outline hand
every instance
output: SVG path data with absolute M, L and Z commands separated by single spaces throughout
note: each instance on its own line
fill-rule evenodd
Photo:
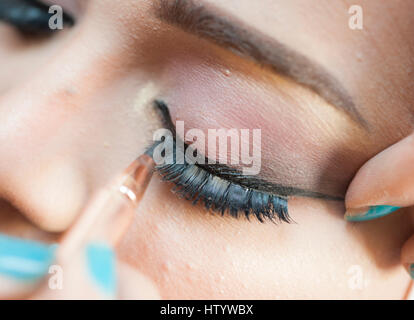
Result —
M 345 202 L 347 210 L 345 216 L 348 221 L 364 221 L 379 218 L 396 211 L 401 207 L 409 207 L 414 205 L 414 133 L 378 154 L 361 167 L 351 183 L 347 192 Z M 404 245 L 401 252 L 402 262 L 414 280 L 414 235 Z
M 28 240 L 21 239 L 0 234 L 0 298 L 58 299 L 159 299 L 159 295 L 152 282 L 133 268 L 122 262 L 116 260 L 116 256 L 112 248 L 104 242 L 91 242 L 76 252 L 76 254 L 61 265 L 54 261 L 55 254 L 58 249 L 57 245 L 49 245 Z M 49 270 L 55 272 L 49 275 Z

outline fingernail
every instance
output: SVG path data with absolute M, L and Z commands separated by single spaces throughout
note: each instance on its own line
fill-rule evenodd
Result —
M 56 245 L 50 245 L 0 234 L 0 274 L 17 280 L 30 281 L 36 280 L 44 276 L 48 271 L 49 267 L 53 261 L 56 249 Z
M 114 295 L 116 290 L 115 258 L 113 250 L 106 244 L 102 242 L 95 242 L 88 245 L 86 249 L 87 261 L 89 271 L 92 278 L 96 284 L 101 290 L 110 295 Z
M 401 207 L 393 206 L 383 205 L 380 205 L 376 206 L 372 206 L 364 208 L 356 209 L 348 209 L 345 214 L 345 219 L 348 221 L 354 222 L 365 221 L 376 219 L 387 215 L 399 209 Z

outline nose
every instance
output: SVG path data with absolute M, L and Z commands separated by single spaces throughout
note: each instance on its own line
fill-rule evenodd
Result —
M 0 95 L 0 197 L 10 202 L 35 224 L 48 231 L 58 232 L 67 228 L 81 211 L 91 193 L 125 167 L 145 149 L 152 136 L 150 129 L 154 126 L 153 116 L 148 112 L 149 102 L 157 91 L 153 80 L 140 67 L 146 64 L 143 57 L 126 50 L 126 46 L 137 46 L 138 38 L 122 40 L 109 32 L 100 35 L 92 25 L 84 28 L 77 36 L 70 36 L 56 52 L 55 56 L 18 84 L 7 85 L 8 89 Z M 89 43 L 92 36 L 95 50 L 90 50 Z M 108 47 L 108 38 L 114 40 Z
M 80 210 L 87 196 L 89 188 L 87 178 L 83 172 L 82 163 L 76 159 L 76 141 L 68 135 L 68 131 L 76 132 L 74 117 L 78 111 L 75 106 L 79 104 L 79 98 L 69 99 L 68 89 L 59 89 L 59 84 L 52 85 L 54 77 L 46 77 L 37 77 L 20 86 L 16 86 L 0 98 L 0 117 L 1 121 L 0 136 L 0 143 L 2 147 L 0 161 L 0 196 L 12 203 L 32 221 L 39 226 L 50 231 L 60 231 L 66 228 Z M 42 83 L 49 88 L 42 88 Z

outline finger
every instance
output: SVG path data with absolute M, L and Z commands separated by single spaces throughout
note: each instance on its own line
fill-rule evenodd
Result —
M 347 210 L 345 217 L 348 221 L 362 221 L 369 220 L 381 217 L 391 213 L 404 206 L 409 206 L 414 205 L 414 135 L 412 134 L 375 156 L 360 168 L 350 185 L 347 192 L 345 202 Z
M 54 259 L 56 246 L 9 236 L 0 233 L 0 298 L 21 298 L 29 294 L 39 286 L 43 278 L 48 272 L 50 265 Z
M 59 291 L 48 290 L 50 286 L 45 285 L 33 299 L 53 298 L 58 299 L 115 299 L 117 295 L 117 285 L 114 247 L 128 227 L 134 212 L 125 202 L 122 194 L 114 193 L 109 189 L 102 189 L 93 198 L 71 228 L 64 235 L 56 253 L 57 263 L 62 269 L 64 283 Z
M 29 298 L 34 299 L 115 299 L 117 296 L 117 287 L 115 254 L 110 246 L 103 242 L 92 242 L 80 249 L 72 259 L 65 260 L 65 263 L 61 265 L 54 265 L 60 268 L 60 272 L 52 277 L 50 277 L 36 293 Z
M 148 300 L 161 299 L 154 283 L 134 268 L 123 262 L 115 262 L 115 254 L 109 247 L 101 243 L 93 243 L 86 247 L 83 254 L 79 254 L 70 264 L 61 266 L 61 279 L 55 279 L 51 278 L 34 294 L 29 298 L 34 299 L 110 299 L 133 299 Z
M 70 229 L 65 233 L 56 253 L 56 259 L 60 267 L 66 271 L 66 282 L 69 286 L 69 290 L 61 289 L 60 298 L 100 298 L 104 296 L 112 299 L 117 296 L 115 264 L 115 255 L 113 249 L 127 229 L 135 214 L 135 210 L 141 199 L 150 180 L 153 171 L 154 161 L 146 154 L 141 156 L 130 165 L 122 174 L 118 176 L 106 187 L 97 192 Z M 50 294 L 45 285 L 36 298 Z
M 94 196 L 71 228 L 64 235 L 56 253 L 57 262 L 64 272 L 64 284 L 59 292 L 54 293 L 45 286 L 34 298 L 40 299 L 45 298 L 70 299 L 112 299 L 117 297 L 117 283 L 115 267 L 115 256 L 113 248 L 128 228 L 134 214 L 135 207 L 124 194 L 118 191 L 119 187 L 109 187 L 101 190 Z M 116 182 L 118 186 L 118 177 Z

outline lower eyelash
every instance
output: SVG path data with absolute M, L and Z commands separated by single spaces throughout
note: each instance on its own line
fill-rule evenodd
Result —
M 222 214 L 228 213 L 233 217 L 237 218 L 244 214 L 247 219 L 253 214 L 261 223 L 267 219 L 273 222 L 285 222 L 290 223 L 291 219 L 288 212 L 287 198 L 282 197 L 244 187 L 235 183 L 227 181 L 206 171 L 205 169 L 193 164 L 178 164 L 177 163 L 160 165 L 156 167 L 164 181 L 169 181 L 175 184 L 173 191 L 194 204 L 202 202 L 206 208 Z

